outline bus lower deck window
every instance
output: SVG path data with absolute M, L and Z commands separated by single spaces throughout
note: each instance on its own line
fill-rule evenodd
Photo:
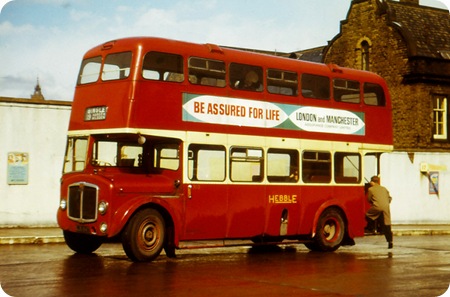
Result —
M 329 183 L 331 180 L 331 155 L 329 152 L 311 151 L 304 151 L 302 158 L 302 178 L 303 182 L 308 183 Z
M 298 181 L 299 168 L 298 159 L 298 151 L 290 149 L 269 149 L 267 155 L 267 178 L 269 182 L 275 182 L 294 183 Z
M 225 147 L 218 145 L 194 144 L 190 144 L 188 150 L 188 176 L 190 180 L 197 181 L 225 181 L 226 159 L 226 154 Z
M 230 180 L 237 182 L 262 182 L 264 173 L 263 168 L 264 164 L 263 163 L 263 150 L 258 148 L 234 147 L 231 148 L 230 167 Z
M 334 174 L 336 183 L 359 183 L 361 179 L 361 158 L 360 154 L 356 153 L 336 152 L 334 155 Z

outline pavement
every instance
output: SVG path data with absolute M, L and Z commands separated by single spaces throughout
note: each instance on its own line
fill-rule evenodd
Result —
M 52 226 L 50 227 L 0 227 L 0 245 L 23 244 L 37 244 L 60 243 L 64 242 L 62 230 L 57 227 Z M 392 225 L 393 236 L 403 236 L 426 235 L 450 235 L 450 224 L 428 225 L 430 224 L 412 225 L 405 225 L 400 224 L 396 225 Z

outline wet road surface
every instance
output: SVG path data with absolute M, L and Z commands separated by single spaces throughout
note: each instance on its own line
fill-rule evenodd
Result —
M 257 249 L 248 247 L 201 249 L 177 251 L 177 259 L 168 259 L 163 253 L 156 261 L 149 263 L 132 263 L 125 255 L 120 244 L 105 244 L 93 255 L 76 255 L 63 244 L 27 245 L 0 245 L 0 283 L 5 292 L 13 297 L 32 296 L 175 296 L 280 296 L 288 294 L 292 296 L 440 296 L 448 289 L 450 281 L 450 236 L 412 236 L 396 237 L 394 249 L 388 250 L 383 236 L 372 236 L 358 239 L 355 247 L 344 247 L 333 253 L 320 253 L 310 252 L 302 245 L 297 245 Z

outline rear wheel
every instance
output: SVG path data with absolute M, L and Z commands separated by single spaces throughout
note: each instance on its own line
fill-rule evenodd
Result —
M 338 210 L 334 209 L 328 209 L 323 212 L 319 218 L 316 228 L 316 232 L 313 243 L 304 244 L 310 249 L 317 251 L 322 251 L 331 252 L 337 250 L 341 245 L 343 241 L 346 229 L 344 220 L 341 214 Z
M 134 215 L 126 227 L 122 237 L 122 244 L 125 252 L 130 259 L 134 261 L 144 262 L 145 261 L 151 261 L 157 257 L 161 253 L 165 240 L 165 223 L 163 218 L 159 212 L 153 209 L 144 209 Z
M 102 238 L 94 236 L 88 234 L 76 233 L 67 231 L 63 231 L 64 238 L 67 245 L 74 251 L 78 253 L 87 254 L 91 253 L 98 249 L 102 245 L 103 241 Z

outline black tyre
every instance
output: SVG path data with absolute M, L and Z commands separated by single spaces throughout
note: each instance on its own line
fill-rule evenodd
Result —
M 86 234 L 76 233 L 67 231 L 63 231 L 65 241 L 69 248 L 78 253 L 87 254 L 91 253 L 97 250 L 101 246 L 103 242 L 102 238 Z
M 131 260 L 139 262 L 151 261 L 157 257 L 161 252 L 163 248 L 165 240 L 165 223 L 163 218 L 159 212 L 153 209 L 144 209 L 135 214 L 128 223 L 122 235 L 122 243 L 124 251 Z
M 306 245 L 309 248 L 316 251 L 320 251 L 331 252 L 337 250 L 341 245 L 343 241 L 346 230 L 344 219 L 339 211 L 334 209 L 326 209 L 319 218 L 316 229 L 316 233 L 314 239 L 314 243 Z
M 318 246 L 317 246 L 316 242 L 306 242 L 308 243 L 304 243 L 304 244 L 309 250 L 314 251 L 320 251 Z
M 176 249 L 174 241 L 174 229 L 172 225 L 172 227 L 166 226 L 165 233 L 165 239 L 164 250 L 167 257 L 172 258 L 176 258 L 176 253 L 175 251 Z

